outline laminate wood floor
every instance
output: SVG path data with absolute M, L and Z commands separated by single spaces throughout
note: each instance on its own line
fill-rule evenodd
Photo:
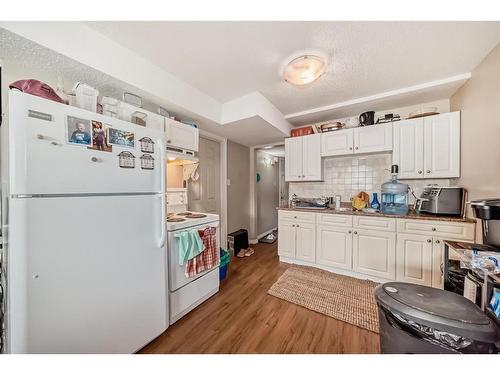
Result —
M 214 296 L 167 329 L 164 333 L 140 351 L 140 353 L 379 353 L 379 335 L 374 333 L 340 321 L 269 295 L 266 292 L 286 269 L 288 265 L 279 262 L 276 244 L 254 244 L 255 254 L 247 258 L 231 258 L 227 279 L 221 284 L 219 293 Z

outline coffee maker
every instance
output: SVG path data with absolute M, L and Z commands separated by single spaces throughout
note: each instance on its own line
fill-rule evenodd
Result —
M 500 249 L 500 199 L 497 198 L 493 199 L 475 200 L 470 202 L 476 218 L 482 219 L 483 240 L 484 244 L 496 247 Z

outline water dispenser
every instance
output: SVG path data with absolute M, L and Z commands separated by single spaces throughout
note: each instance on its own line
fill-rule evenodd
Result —
M 398 169 L 398 165 L 392 165 L 391 170 L 391 180 L 381 185 L 381 197 L 382 201 L 381 208 L 382 212 L 386 214 L 405 215 L 408 213 L 408 185 L 400 182 L 397 179 Z

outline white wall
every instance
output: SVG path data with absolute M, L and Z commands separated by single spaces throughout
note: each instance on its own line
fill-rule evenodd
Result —
M 500 198 L 500 118 L 499 114 L 500 96 L 500 43 L 491 52 L 476 68 L 472 73 L 471 79 L 458 90 L 451 98 L 451 110 L 461 110 L 461 176 L 457 183 L 467 189 L 469 193 L 469 199 L 490 198 Z

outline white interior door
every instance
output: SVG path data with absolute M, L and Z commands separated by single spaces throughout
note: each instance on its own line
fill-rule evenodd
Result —
M 44 353 L 130 353 L 139 349 L 164 331 L 168 325 L 166 262 L 165 249 L 159 247 L 160 219 L 160 195 L 144 196 L 127 196 L 13 199 L 10 207 L 9 270 L 11 275 L 10 294 L 16 297 L 11 301 L 10 318 L 10 343 L 13 352 Z
M 398 234 L 397 239 L 396 270 L 396 279 L 400 281 L 429 286 L 432 284 L 432 254 L 433 244 L 432 237 L 418 235 Z
M 415 119 L 400 121 L 394 124 L 394 132 L 393 163 L 394 164 L 398 165 L 399 175 L 398 173 L 399 178 L 422 178 L 424 169 L 424 140 L 423 119 L 419 118 Z
M 197 181 L 188 180 L 188 205 L 190 210 L 194 211 L 219 214 L 220 210 L 220 143 L 206 138 L 201 138 L 198 156 L 199 160 L 199 166 L 198 170 L 199 178 Z
M 11 91 L 9 106 L 9 167 L 11 180 L 10 195 L 54 194 L 159 192 L 161 188 L 162 153 L 160 148 L 164 138 L 164 132 L 139 126 L 119 120 L 19 92 Z M 90 149 L 85 145 L 75 145 L 68 142 L 77 123 L 82 123 L 90 138 L 92 131 L 92 121 L 99 121 L 102 126 L 131 133 L 134 139 L 133 147 L 113 144 L 110 152 Z M 153 153 L 143 153 L 140 140 L 147 136 L 154 142 Z M 133 155 L 128 159 L 135 165 L 131 168 L 120 167 L 120 155 L 123 151 Z M 153 158 L 153 169 L 143 169 L 141 163 L 141 157 L 146 154 Z M 68 121 L 68 115 L 77 120 Z
M 323 265 L 350 270 L 352 267 L 352 228 L 342 228 L 332 225 L 317 225 L 317 232 L 316 262 Z
M 451 178 L 460 176 L 460 112 L 452 112 L 424 118 L 424 138 L 425 142 L 424 149 L 424 174 L 426 178 Z

